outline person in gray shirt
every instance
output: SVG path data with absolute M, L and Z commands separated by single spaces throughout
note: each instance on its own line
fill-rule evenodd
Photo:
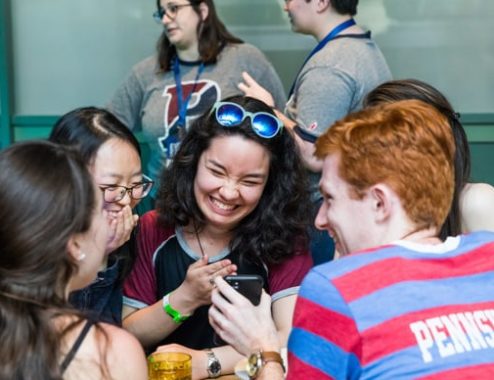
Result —
M 147 58 L 135 65 L 127 78 L 116 92 L 107 107 L 113 113 L 135 133 L 141 130 L 150 148 L 150 157 L 147 170 L 150 177 L 156 181 L 162 168 L 170 163 L 189 125 L 216 102 L 226 97 L 242 94 L 237 86 L 243 71 L 248 71 L 273 94 L 274 102 L 279 108 L 287 101 L 281 81 L 272 66 L 263 54 L 255 47 L 246 43 L 231 34 L 220 20 L 216 12 L 213 0 L 158 0 L 154 19 L 165 27 L 158 43 L 156 55 Z
M 314 157 L 314 141 L 335 122 L 348 114 L 361 108 L 364 96 L 381 83 L 391 79 L 391 73 L 382 53 L 370 34 L 356 24 L 353 17 L 357 12 L 358 0 L 285 0 L 284 10 L 288 13 L 293 31 L 298 33 L 311 35 L 319 42 L 308 56 L 293 82 L 284 111 L 277 111 L 277 116 L 283 120 L 287 129 L 293 131 L 305 165 L 310 173 L 311 192 L 316 211 L 322 199 L 318 189 L 322 166 L 322 162 Z M 270 90 L 261 86 L 247 71 L 243 76 L 244 81 L 238 86 L 246 95 L 255 97 L 274 107 L 277 107 Z M 314 230 L 312 250 L 315 264 L 331 259 L 331 242 L 318 243 L 319 238 L 328 239 Z

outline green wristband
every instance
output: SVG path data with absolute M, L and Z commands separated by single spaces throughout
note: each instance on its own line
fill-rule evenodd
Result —
M 191 316 L 189 315 L 183 316 L 182 314 L 171 306 L 169 301 L 169 297 L 171 293 L 169 293 L 163 297 L 163 308 L 166 313 L 171 317 L 176 324 L 180 324 L 186 320 Z

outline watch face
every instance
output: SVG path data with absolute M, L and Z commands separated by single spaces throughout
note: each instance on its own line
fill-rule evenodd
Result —
M 259 370 L 259 356 L 256 352 L 255 354 L 251 354 L 248 359 L 247 366 L 247 374 L 248 374 L 250 378 L 254 378 L 257 374 Z
M 219 361 L 212 351 L 208 353 L 208 365 L 207 369 L 209 377 L 217 377 L 220 375 L 221 371 L 221 366 Z
M 221 370 L 221 366 L 219 362 L 220 361 L 215 360 L 211 362 L 209 366 L 209 370 L 211 373 L 211 374 L 215 375 L 219 374 Z

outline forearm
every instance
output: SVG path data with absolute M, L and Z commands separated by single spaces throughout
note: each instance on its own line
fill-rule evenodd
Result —
M 156 345 L 174 331 L 179 325 L 175 323 L 171 317 L 167 315 L 163 309 L 161 300 L 152 305 L 138 310 L 125 317 L 123 321 L 123 327 L 135 336 L 144 347 Z
M 156 345 L 180 326 L 180 323 L 176 323 L 171 316 L 166 313 L 163 307 L 163 301 L 161 300 L 152 305 L 134 312 L 126 317 L 123 321 L 123 327 L 136 336 L 144 347 Z M 169 299 L 170 305 L 184 316 L 192 314 L 199 305 L 194 302 L 188 295 L 179 288 L 170 294 Z
M 235 366 L 244 356 L 239 353 L 231 346 L 224 346 L 220 347 L 214 348 L 214 352 L 218 359 L 221 365 L 221 374 L 230 374 L 234 373 Z M 207 378 L 207 370 L 205 373 Z

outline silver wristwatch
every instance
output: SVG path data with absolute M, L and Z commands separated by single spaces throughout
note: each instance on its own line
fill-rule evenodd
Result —
M 221 365 L 218 359 L 212 350 L 207 350 L 209 351 L 206 351 L 208 359 L 207 364 L 207 368 L 208 376 L 211 378 L 216 378 L 220 376 L 221 372 Z

